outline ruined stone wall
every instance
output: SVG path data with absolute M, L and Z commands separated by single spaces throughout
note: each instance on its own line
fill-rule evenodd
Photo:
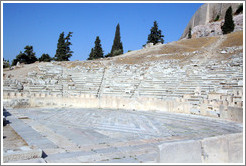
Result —
M 89 94 L 85 94 L 78 96 L 70 96 L 64 97 L 57 95 L 49 95 L 42 93 L 29 94 L 25 93 L 11 92 L 13 93 L 4 93 L 4 103 L 5 107 L 21 108 L 24 107 L 67 107 L 72 108 L 76 107 L 81 108 L 92 108 L 115 109 L 135 110 L 152 111 L 157 111 L 155 110 L 167 112 L 185 113 L 189 113 L 191 105 L 187 102 L 178 99 L 160 100 L 161 99 L 143 97 L 132 100 L 133 99 L 114 96 L 104 96 L 99 98 L 94 95 Z

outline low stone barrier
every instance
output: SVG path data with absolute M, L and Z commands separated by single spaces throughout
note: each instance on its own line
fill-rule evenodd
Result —
M 101 97 L 97 97 L 96 95 L 90 94 L 73 95 L 61 97 L 63 96 L 59 94 L 31 93 L 21 93 L 16 92 L 12 93 L 3 93 L 4 98 L 3 103 L 5 107 L 19 108 L 28 107 L 72 107 L 91 108 L 114 109 L 136 110 L 149 111 L 159 111 L 168 112 L 181 113 L 192 114 L 192 105 L 185 99 L 180 98 L 172 99 L 161 99 L 146 97 L 129 98 L 116 96 L 110 96 L 105 95 Z M 232 107 L 228 106 L 222 107 L 223 103 L 219 105 L 217 111 L 207 109 L 208 105 L 205 100 L 200 107 L 198 115 L 208 116 L 234 121 L 241 123 L 243 122 L 243 108 Z
M 161 163 L 243 163 L 243 133 L 237 133 L 235 134 L 231 134 L 225 135 L 206 138 L 195 140 L 184 140 L 164 143 L 158 146 L 159 150 L 158 160 L 157 161 Z

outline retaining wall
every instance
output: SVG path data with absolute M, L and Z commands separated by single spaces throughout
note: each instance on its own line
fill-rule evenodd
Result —
M 127 98 L 116 96 L 103 96 L 98 98 L 96 95 L 88 94 L 83 94 L 75 96 L 67 96 L 65 97 L 59 94 L 52 94 L 52 95 L 41 93 L 25 93 L 11 92 L 9 93 L 3 93 L 3 103 L 5 107 L 19 108 L 36 107 L 64 107 L 91 108 L 114 109 L 132 110 L 153 111 L 158 111 L 178 113 L 195 114 L 207 116 L 229 120 L 234 121 L 241 123 L 243 122 L 243 108 L 235 107 L 224 107 L 221 104 L 218 111 L 214 111 L 206 110 L 207 104 L 202 104 L 198 113 L 192 112 L 192 105 L 184 99 L 180 98 L 172 99 L 167 99 L 163 100 L 154 98 L 141 97 L 135 98 Z M 219 110 L 219 117 L 217 112 L 218 112 Z
M 190 103 L 177 99 L 163 100 L 152 98 L 145 98 L 145 97 L 130 99 L 132 98 L 128 98 L 113 96 L 104 96 L 99 98 L 94 95 L 84 94 L 77 96 L 61 97 L 63 96 L 58 95 L 36 94 L 14 93 L 5 93 L 4 96 L 4 103 L 5 107 L 11 107 L 15 108 L 22 107 L 71 107 L 94 108 L 114 109 L 137 110 L 144 110 L 142 111 L 156 110 L 168 112 L 189 113 L 190 107 L 191 107 Z

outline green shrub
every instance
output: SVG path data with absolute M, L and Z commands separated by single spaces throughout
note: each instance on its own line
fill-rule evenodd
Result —
M 191 34 L 191 28 L 189 28 L 188 35 L 188 39 L 191 39 L 192 35 Z
M 117 49 L 119 50 L 114 50 L 112 54 L 112 56 L 115 56 L 123 54 L 123 50 L 121 49 Z
M 214 20 L 214 21 L 218 21 L 220 17 L 218 14 L 215 19 Z
M 7 68 L 10 67 L 9 60 L 7 60 L 7 61 L 3 59 L 3 68 Z
M 39 58 L 39 62 L 43 61 L 44 62 L 49 62 L 53 59 L 47 54 L 41 54 L 43 55 Z
M 105 55 L 105 58 L 113 56 L 111 55 L 113 54 L 109 53 Z
M 235 13 L 234 12 L 235 15 L 240 14 L 243 10 L 243 4 L 240 4 L 237 9 Z

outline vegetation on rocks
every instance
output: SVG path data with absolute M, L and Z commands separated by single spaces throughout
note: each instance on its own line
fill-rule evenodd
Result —
M 243 10 L 243 4 L 240 4 L 237 9 L 235 13 L 236 15 L 241 13 Z
M 3 68 L 7 68 L 10 67 L 9 60 L 5 60 L 3 57 Z
M 191 34 L 191 28 L 189 28 L 188 37 L 188 39 L 191 39 L 192 35 Z
M 214 21 L 218 21 L 220 17 L 218 14 L 214 19 Z

